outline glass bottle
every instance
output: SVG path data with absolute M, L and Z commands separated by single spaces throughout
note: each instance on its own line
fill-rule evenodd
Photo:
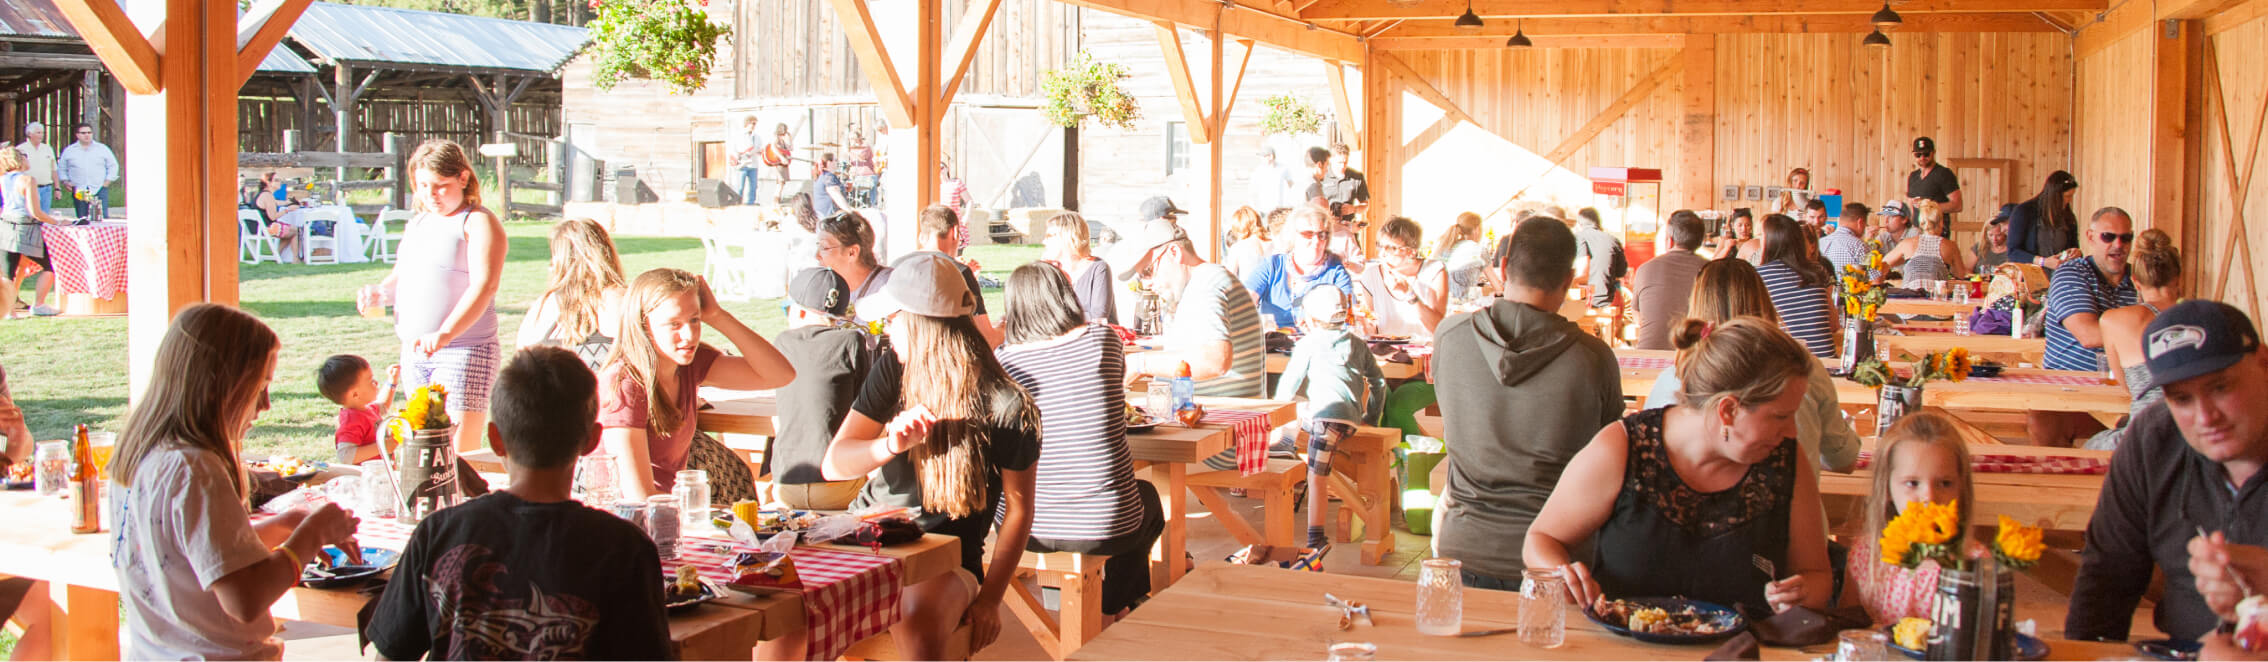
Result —
M 68 442 L 59 440 L 37 442 L 34 458 L 35 479 L 37 493 L 44 497 L 57 496 L 63 494 L 70 479 L 69 465 L 71 452 Z
M 70 497 L 74 503 L 71 532 L 81 534 L 96 533 L 101 531 L 100 495 L 102 486 L 97 466 L 93 458 L 87 427 L 82 423 L 75 427 L 72 457 L 72 475 L 69 487 Z

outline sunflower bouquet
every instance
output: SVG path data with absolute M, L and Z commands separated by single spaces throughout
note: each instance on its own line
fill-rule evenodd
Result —
M 1872 282 L 1870 273 L 1878 273 L 1881 265 L 1881 252 L 1872 252 L 1866 260 L 1867 269 L 1858 264 L 1845 265 L 1840 280 L 1840 286 L 1837 296 L 1845 316 L 1871 323 L 1877 320 L 1879 307 L 1887 300 L 1887 288 Z M 1876 271 L 1870 272 L 1868 267 Z
M 1935 379 L 1957 382 L 1965 380 L 1973 369 L 1973 363 L 1967 348 L 1957 347 L 1943 352 L 1932 352 L 1913 364 L 1912 373 L 1901 381 L 1893 369 L 1879 357 L 1859 363 L 1852 372 L 1852 379 L 1868 387 L 1880 388 L 1886 385 L 1898 385 L 1916 389 Z
M 445 386 L 438 384 L 431 384 L 417 388 L 412 392 L 404 406 L 401 417 L 413 430 L 430 430 L 443 429 L 452 426 L 453 422 L 447 413 L 446 406 L 448 394 Z
M 1966 571 L 1968 563 L 1967 555 L 1960 553 L 1958 547 L 1961 534 L 1959 501 L 1943 504 L 1912 502 L 1896 517 L 1885 524 L 1878 540 L 1882 562 L 1913 570 L 1926 560 L 1935 561 L 1942 567 Z M 2044 552 L 2042 528 L 2023 525 L 2006 516 L 1998 516 L 1997 532 L 1987 545 L 1988 550 L 2001 565 L 2020 570 L 2036 565 Z

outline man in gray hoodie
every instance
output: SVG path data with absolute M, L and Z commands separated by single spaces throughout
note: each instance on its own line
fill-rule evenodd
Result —
M 1609 346 L 1558 314 L 1572 280 L 1578 241 L 1566 225 L 1557 219 L 1538 217 L 1522 221 L 1498 252 L 1505 288 L 1503 297 L 1485 309 L 1444 319 L 1436 333 L 1435 377 L 1448 440 L 1446 499 L 1435 539 L 1439 556 L 1462 560 L 1465 586 L 1518 591 L 1524 566 L 1519 544 L 1571 458 L 1604 426 L 1622 416 L 1623 404 L 1618 363 Z

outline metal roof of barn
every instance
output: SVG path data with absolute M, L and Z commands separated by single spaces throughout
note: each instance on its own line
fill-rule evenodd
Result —
M 552 74 L 581 50 L 588 40 L 585 28 L 375 6 L 313 2 L 290 32 L 290 38 L 323 61 L 384 68 L 481 73 L 531 72 Z
M 77 44 L 81 42 L 78 34 L 52 0 L 10 0 L 0 4 L 0 41 L 17 40 Z M 283 47 L 271 49 L 258 68 L 259 72 L 295 74 L 315 74 L 319 71 L 311 64 Z

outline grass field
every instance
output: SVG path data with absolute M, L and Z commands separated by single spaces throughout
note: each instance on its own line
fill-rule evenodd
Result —
M 330 265 L 266 264 L 241 267 L 242 306 L 268 323 L 284 340 L 271 398 L 273 408 L 256 424 L 245 444 L 248 454 L 283 453 L 318 459 L 328 457 L 337 407 L 315 391 L 314 371 L 326 356 L 341 353 L 357 353 L 380 367 L 397 363 L 401 348 L 389 321 L 360 318 L 353 307 L 353 293 L 359 286 L 381 280 L 390 266 L 383 263 Z M 75 423 L 86 423 L 96 429 L 116 430 L 126 415 L 128 373 L 125 317 L 109 318 L 33 318 L 0 321 L 0 364 L 5 366 L 16 403 L 23 408 L 36 439 L 64 438 Z M 537 222 L 507 223 L 510 248 L 497 303 L 503 339 L 509 345 L 529 304 L 540 293 L 546 277 L 548 224 Z M 664 266 L 697 270 L 704 261 L 699 241 L 691 238 L 616 237 L 624 268 L 632 275 Z M 1037 257 L 1037 246 L 972 246 L 968 253 L 987 267 L 983 274 L 1004 282 L 1008 271 Z M 768 337 L 785 327 L 778 299 L 726 303 L 726 308 Z M 989 309 L 999 309 L 1000 291 L 985 291 Z M 723 342 L 713 331 L 705 337 L 712 342 Z M 30 301 L 28 285 L 20 296 Z

